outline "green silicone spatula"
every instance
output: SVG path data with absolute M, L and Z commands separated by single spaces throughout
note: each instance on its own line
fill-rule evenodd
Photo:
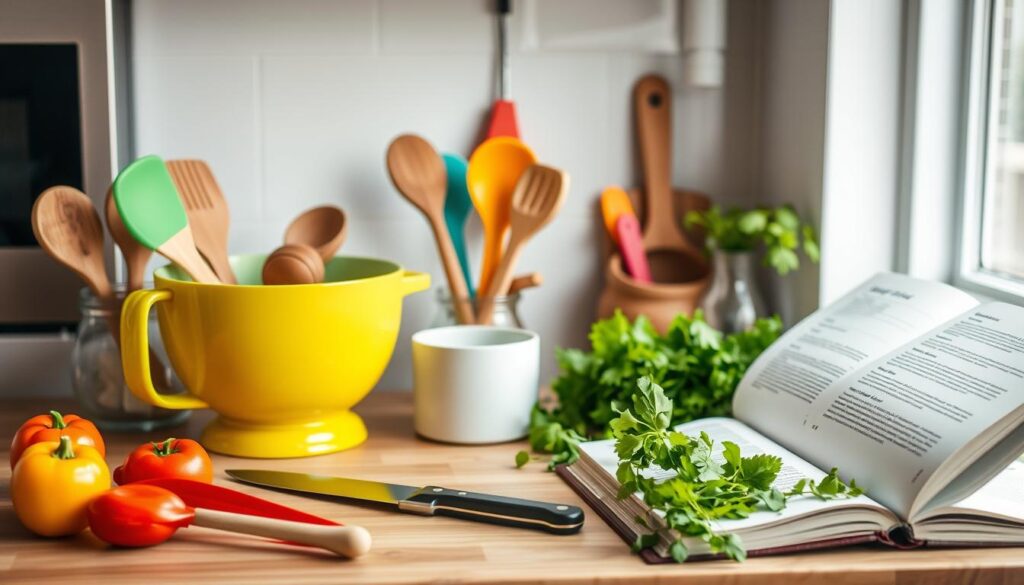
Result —
M 198 253 L 181 199 L 163 160 L 157 156 L 151 155 L 138 159 L 122 170 L 113 182 L 113 195 L 118 212 L 130 234 L 141 244 L 161 254 L 185 270 L 198 283 L 220 283 L 219 279 Z

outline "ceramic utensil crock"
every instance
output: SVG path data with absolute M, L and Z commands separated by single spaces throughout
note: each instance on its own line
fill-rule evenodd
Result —
M 388 261 L 367 258 L 337 257 L 326 263 L 326 282 L 306 285 L 258 286 L 265 255 L 234 256 L 232 266 L 240 285 L 199 284 L 190 280 L 179 267 L 167 266 L 155 271 L 155 289 L 134 292 L 125 301 L 122 319 L 122 359 L 128 386 L 141 400 L 168 409 L 212 408 L 219 416 L 203 431 L 202 444 L 214 451 L 235 456 L 273 458 L 315 455 L 348 449 L 366 440 L 366 429 L 361 419 L 349 410 L 377 383 L 391 356 L 399 329 L 403 296 L 428 288 L 429 275 L 405 270 Z M 147 314 L 155 304 L 165 346 L 175 371 L 190 393 L 186 395 L 164 395 L 157 393 L 151 380 L 147 350 L 149 332 Z
M 414 425 L 417 433 L 426 438 L 450 443 L 483 444 L 516 440 L 526 436 L 531 410 L 538 394 L 540 343 L 537 333 L 523 330 L 488 326 L 455 326 L 424 330 L 413 335 Z

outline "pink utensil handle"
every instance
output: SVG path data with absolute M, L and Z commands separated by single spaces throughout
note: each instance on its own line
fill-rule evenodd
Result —
M 616 230 L 619 240 L 619 245 L 624 265 L 628 273 L 637 281 L 647 283 L 653 282 L 642 239 L 641 229 L 637 217 L 631 214 L 621 214 L 616 223 Z

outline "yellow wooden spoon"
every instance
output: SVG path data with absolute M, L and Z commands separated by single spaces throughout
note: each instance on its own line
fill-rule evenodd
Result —
M 477 291 L 488 291 L 503 253 L 505 235 L 509 228 L 512 196 L 518 181 L 528 167 L 537 162 L 533 151 L 521 141 L 512 137 L 502 136 L 486 140 L 474 151 L 469 161 L 467 180 L 469 191 L 475 207 L 480 217 L 484 232 L 484 247 L 480 280 Z

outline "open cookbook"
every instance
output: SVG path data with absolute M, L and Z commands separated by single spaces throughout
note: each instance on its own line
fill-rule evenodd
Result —
M 720 451 L 723 440 L 737 443 L 746 457 L 761 452 L 780 456 L 784 464 L 775 486 L 785 492 L 800 476 L 818 480 L 836 466 L 844 480 L 854 479 L 867 493 L 854 498 L 824 501 L 808 496 L 792 497 L 782 512 L 756 512 L 746 519 L 718 521 L 717 529 L 739 535 L 751 556 L 832 547 L 876 541 L 902 547 L 1024 545 L 1024 462 L 1017 461 L 1024 447 L 1024 308 L 1002 303 L 979 304 L 973 297 L 949 286 L 894 274 L 879 274 L 831 305 L 816 312 L 785 333 L 755 361 L 737 388 L 733 402 L 734 418 L 708 418 L 674 427 L 691 436 L 706 431 Z M 583 443 L 580 460 L 557 471 L 627 542 L 658 528 L 659 543 L 641 553 L 647 562 L 669 561 L 668 547 L 676 539 L 637 494 L 618 501 L 617 460 L 612 439 Z M 683 539 L 693 558 L 710 558 L 703 540 Z

